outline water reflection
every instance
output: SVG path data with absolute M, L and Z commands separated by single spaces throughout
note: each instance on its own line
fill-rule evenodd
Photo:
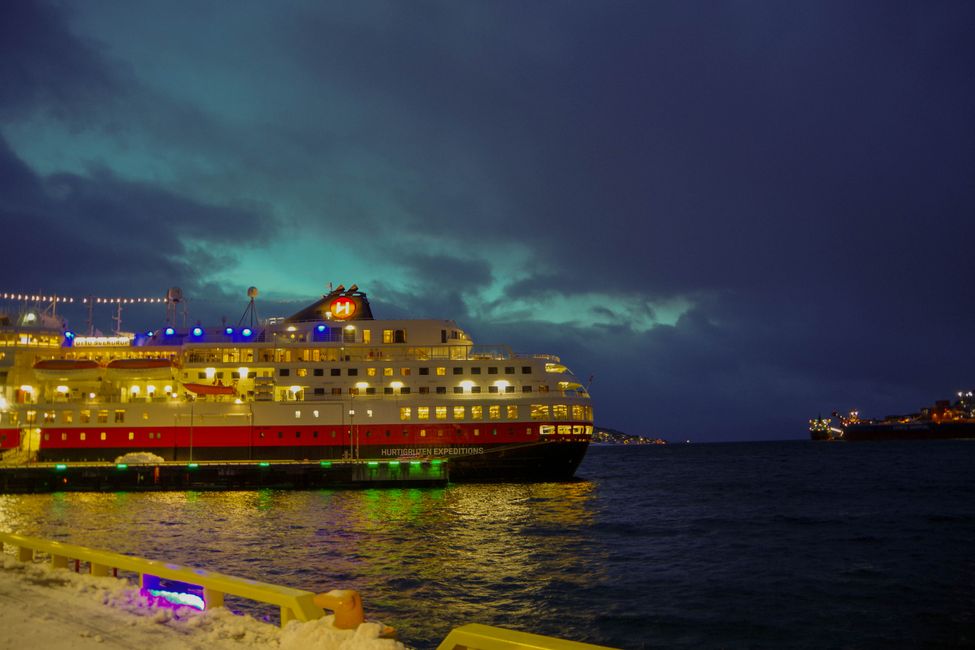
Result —
M 433 647 L 452 626 L 474 621 L 538 629 L 539 616 L 570 619 L 581 601 L 570 593 L 587 590 L 601 581 L 603 558 L 588 548 L 586 531 L 593 523 L 594 484 L 581 482 L 565 484 L 511 485 L 465 485 L 434 489 L 291 492 L 265 490 L 241 492 L 69 493 L 42 495 L 0 495 L 0 527 L 7 530 L 197 566 L 317 591 L 341 587 L 360 589 L 370 614 L 398 627 L 402 637 L 421 647 Z

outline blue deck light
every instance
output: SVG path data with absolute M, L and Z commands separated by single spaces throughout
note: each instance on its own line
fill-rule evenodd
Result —
M 229 336 L 232 336 L 234 332 L 234 329 L 231 327 L 226 327 L 225 330 L 225 334 Z
M 326 329 L 326 326 L 322 324 L 319 324 L 316 329 L 319 333 L 323 333 Z
M 167 327 L 164 331 L 165 335 L 168 336 L 173 336 L 175 333 L 175 329 L 171 327 Z
M 198 326 L 192 329 L 192 334 L 194 337 L 198 337 L 202 336 L 204 332 L 202 328 Z
M 253 331 L 249 328 L 244 328 L 241 333 L 245 337 L 250 337 L 253 333 Z

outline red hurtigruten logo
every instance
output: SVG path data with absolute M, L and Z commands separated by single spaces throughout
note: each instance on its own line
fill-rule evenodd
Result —
M 356 313 L 356 303 L 352 299 L 345 297 L 338 297 L 330 303 L 329 310 L 334 318 L 342 320 L 350 318 Z

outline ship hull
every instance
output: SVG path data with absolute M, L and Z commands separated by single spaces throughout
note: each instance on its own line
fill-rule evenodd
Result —
M 975 438 L 975 421 L 965 421 L 963 422 L 941 422 L 909 423 L 905 424 L 897 423 L 877 423 L 852 425 L 846 428 L 843 439 L 849 441 L 909 440 L 964 439 L 970 439 Z

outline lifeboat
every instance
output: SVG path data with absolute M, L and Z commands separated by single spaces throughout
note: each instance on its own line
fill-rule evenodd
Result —
M 233 386 L 225 386 L 220 384 L 212 385 L 192 383 L 184 383 L 182 387 L 198 395 L 235 395 L 235 390 Z
M 73 381 L 93 381 L 98 379 L 103 369 L 96 361 L 83 359 L 79 360 L 65 359 L 48 359 L 35 362 L 33 369 L 36 377 L 43 380 L 51 380 L 68 382 Z
M 172 379 L 174 367 L 173 362 L 169 359 L 146 358 L 144 359 L 117 359 L 109 362 L 106 368 L 106 379 L 118 381 L 124 380 Z

